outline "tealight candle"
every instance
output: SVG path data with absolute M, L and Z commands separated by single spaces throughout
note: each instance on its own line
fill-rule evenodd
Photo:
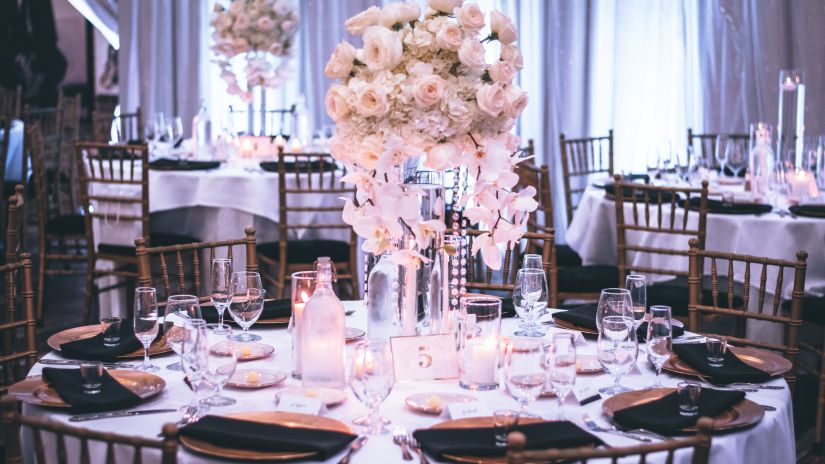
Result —
M 242 346 L 240 351 L 242 357 L 248 357 L 252 354 L 252 350 L 250 346 L 246 345 L 244 346 Z
M 494 338 L 485 338 L 487 339 L 476 341 L 468 341 L 467 348 L 467 357 L 466 361 L 470 368 L 470 372 L 469 381 L 480 384 L 492 384 L 497 382 L 496 376 L 498 348 L 498 344 Z
M 311 389 L 306 389 L 304 392 L 304 396 L 307 397 L 311 398 L 315 398 L 319 396 L 319 391 L 315 389 L 309 388 Z
M 256 371 L 248 371 L 246 374 L 246 382 L 250 384 L 255 384 L 259 382 L 259 377 L 260 379 L 259 373 Z

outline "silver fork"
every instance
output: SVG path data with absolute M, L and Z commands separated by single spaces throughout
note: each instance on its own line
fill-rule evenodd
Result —
M 665 441 L 671 440 L 674 438 L 665 436 L 644 428 L 635 428 L 631 429 L 622 427 L 615 422 L 612 418 L 608 417 L 607 420 L 613 429 L 625 432 L 636 433 L 647 435 L 660 440 Z
M 648 443 L 652 441 L 651 438 L 645 437 L 635 433 L 622 431 L 615 428 L 605 428 L 600 426 L 587 414 L 583 414 L 582 419 L 589 430 L 596 432 L 610 433 L 622 436 L 643 442 Z
M 402 451 L 402 456 L 403 460 L 408 461 L 412 461 L 413 457 L 408 446 L 408 436 L 407 432 L 404 428 L 400 427 L 395 427 L 392 432 L 393 438 L 393 442 L 397 445 L 401 447 Z
M 428 460 L 425 453 L 415 438 L 412 433 L 408 433 L 407 438 L 407 443 L 419 456 L 419 460 L 420 464 L 429 464 Z
M 711 386 L 722 389 L 732 390 L 739 391 L 747 393 L 753 393 L 759 391 L 755 388 L 741 387 L 735 387 L 731 386 L 736 384 L 731 384 L 727 385 L 714 383 L 710 379 L 706 377 L 701 375 L 697 375 L 698 378 L 706 383 Z

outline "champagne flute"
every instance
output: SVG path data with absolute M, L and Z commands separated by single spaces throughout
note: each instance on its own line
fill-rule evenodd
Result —
M 597 330 L 601 330 L 601 323 L 604 318 L 610 316 L 621 316 L 630 318 L 630 320 L 635 320 L 632 309 L 632 301 L 630 292 L 626 289 L 616 288 L 608 288 L 601 291 L 597 308 L 596 319 Z
M 656 388 L 662 387 L 660 376 L 661 370 L 665 362 L 670 358 L 672 349 L 672 333 L 671 308 L 667 306 L 655 305 L 651 307 L 650 313 L 651 317 L 648 323 L 646 339 L 648 361 L 653 365 L 656 370 L 656 378 L 653 387 Z
M 248 332 L 249 327 L 255 323 L 260 316 L 262 312 L 264 302 L 265 292 L 262 288 L 260 274 L 256 272 L 250 272 L 242 271 L 240 272 L 233 272 L 230 284 L 231 293 L 230 314 L 235 321 L 243 330 L 241 334 L 234 335 L 232 339 L 236 341 L 247 342 L 260 341 L 261 337 Z
M 209 363 L 208 354 L 209 349 L 206 332 L 206 322 L 202 319 L 191 319 L 186 322 L 186 328 L 181 346 L 181 363 L 185 374 L 193 393 L 191 401 L 180 409 L 184 414 L 184 418 L 187 423 L 193 423 L 200 419 L 209 409 L 208 404 L 200 401 L 200 388 L 207 371 Z
M 514 336 L 543 337 L 546 332 L 535 322 L 547 309 L 548 290 L 546 277 L 543 269 L 529 269 L 520 269 L 517 274 L 515 285 L 513 291 L 513 304 L 520 317 L 526 323 L 524 327 L 514 332 Z
M 503 365 L 504 377 L 508 392 L 520 405 L 519 417 L 536 417 L 528 411 L 529 405 L 537 399 L 546 383 L 546 379 L 543 341 L 526 338 L 518 338 L 512 340 L 507 349 Z
M 717 135 L 716 140 L 715 151 L 714 155 L 717 162 L 719 166 L 719 176 L 725 176 L 726 158 L 726 148 L 729 140 L 729 136 L 725 135 Z
M 644 320 L 646 312 L 646 278 L 644 275 L 636 274 L 629 274 L 626 278 L 625 288 L 630 292 L 631 304 L 631 309 L 634 321 L 634 326 L 637 330 Z
M 606 371 L 610 373 L 614 380 L 613 385 L 600 389 L 599 392 L 604 394 L 613 395 L 629 391 L 630 389 L 620 386 L 620 378 L 629 372 L 635 364 L 638 346 L 635 335 L 632 318 L 621 316 L 608 316 L 603 319 L 597 342 L 597 354 L 599 362 Z
M 155 372 L 160 369 L 156 366 L 151 364 L 149 356 L 149 347 L 158 334 L 158 312 L 156 292 L 156 288 L 146 287 L 140 287 L 135 289 L 134 312 L 134 333 L 136 338 L 142 343 L 144 350 L 144 360 L 142 366 L 138 369 L 147 372 Z
M 239 354 L 239 347 L 231 341 L 232 329 L 228 324 L 206 324 L 207 344 L 209 351 L 208 367 L 205 376 L 205 380 L 213 389 L 213 395 L 202 401 L 211 406 L 228 406 L 236 403 L 235 399 L 220 395 L 221 391 L 236 370 Z
M 218 323 L 223 325 L 224 319 L 224 312 L 229 307 L 232 295 L 230 289 L 232 274 L 232 260 L 228 258 L 217 258 L 212 260 L 211 265 L 211 273 L 210 277 L 211 285 L 211 300 L 218 314 Z
M 660 156 L 658 151 L 655 147 L 651 146 L 647 148 L 646 159 L 646 165 L 647 171 L 651 181 L 652 182 L 659 177 L 659 173 L 661 164 Z
M 577 365 L 575 339 L 572 333 L 558 333 L 553 336 L 552 344 L 547 350 L 546 364 L 548 371 L 548 379 L 551 386 L 556 393 L 559 410 L 558 412 L 559 420 L 565 420 L 563 405 L 565 399 L 573 388 L 575 384 L 577 371 Z
M 350 386 L 356 397 L 369 409 L 367 431 L 367 435 L 380 435 L 387 432 L 385 425 L 390 421 L 379 416 L 379 406 L 388 396 L 392 390 L 395 382 L 394 376 L 393 357 L 389 342 L 382 340 L 369 340 L 358 343 L 354 348 L 351 365 L 350 378 Z
M 193 319 L 201 319 L 202 315 L 197 296 L 191 295 L 174 295 L 168 298 L 163 321 L 163 326 L 165 338 L 168 346 L 177 354 L 181 355 L 181 345 L 185 334 L 187 321 Z M 167 366 L 167 369 L 175 371 L 182 371 L 182 367 L 180 362 L 176 362 Z
M 183 133 L 183 126 L 181 117 L 175 116 L 169 123 L 169 133 L 171 137 L 171 148 L 177 148 L 180 143 L 182 142 L 184 134 Z

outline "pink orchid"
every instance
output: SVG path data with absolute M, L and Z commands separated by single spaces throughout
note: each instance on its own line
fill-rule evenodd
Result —
M 485 233 L 474 238 L 471 253 L 476 254 L 479 250 L 486 266 L 493 270 L 500 270 L 502 265 L 502 258 L 501 253 L 490 233 Z
M 391 259 L 393 263 L 400 266 L 419 268 L 421 262 L 431 262 L 431 260 L 414 250 L 408 249 L 402 249 L 394 252 Z

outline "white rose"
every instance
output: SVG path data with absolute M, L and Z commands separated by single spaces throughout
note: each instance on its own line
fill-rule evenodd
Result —
M 273 9 L 277 15 L 281 16 L 285 16 L 292 11 L 292 7 L 288 1 L 284 0 L 277 0 L 273 6 Z
M 266 16 L 261 16 L 256 22 L 256 29 L 263 31 L 269 31 L 273 29 L 275 24 L 270 17 Z
M 462 44 L 462 32 L 459 26 L 451 22 L 446 22 L 438 32 L 436 36 L 438 45 L 442 48 L 453 51 L 457 51 Z
M 465 29 L 477 32 L 484 27 L 484 15 L 480 8 L 475 4 L 466 4 L 459 8 L 456 8 L 455 13 L 456 16 L 460 25 Z
M 512 85 L 507 88 L 506 93 L 508 103 L 506 111 L 507 115 L 512 118 L 517 118 L 524 110 L 528 102 L 527 93 L 517 86 Z
M 510 84 L 512 81 L 517 71 L 515 67 L 511 63 L 504 61 L 498 61 L 490 66 L 488 70 L 490 76 L 493 81 L 502 83 L 503 84 Z
M 502 45 L 500 53 L 500 59 L 507 62 L 511 63 L 515 68 L 519 69 L 523 69 L 523 57 L 518 47 L 513 44 L 509 44 L 505 45 Z
M 509 100 L 504 90 L 502 85 L 498 83 L 487 85 L 482 85 L 477 89 L 476 96 L 477 103 L 480 109 L 492 117 L 497 117 L 509 106 Z
M 274 55 L 276 56 L 280 56 L 284 51 L 283 46 L 279 43 L 277 42 L 272 44 L 269 48 L 269 52 Z
M 342 85 L 334 85 L 329 88 L 325 97 L 325 107 L 328 115 L 336 122 L 346 117 L 349 113 L 348 97 L 351 93 L 350 89 Z
M 459 61 L 466 66 L 476 70 L 480 70 L 484 68 L 485 64 L 485 51 L 480 41 L 474 38 L 465 38 L 460 47 L 459 46 L 458 55 Z
M 376 167 L 381 154 L 383 151 L 383 144 L 381 138 L 375 135 L 370 135 L 363 139 L 358 148 L 355 160 L 359 165 L 369 170 L 374 170 Z
M 339 78 L 344 78 L 349 75 L 352 70 L 353 62 L 355 58 L 356 50 L 352 45 L 346 42 L 342 42 L 337 45 L 324 70 L 326 76 L 332 79 Z
M 418 19 L 420 15 L 420 8 L 417 4 L 407 3 L 391 3 L 386 5 L 381 12 L 381 24 L 388 28 L 391 28 L 396 25 L 403 25 Z
M 425 29 L 421 28 L 416 28 L 407 36 L 406 43 L 416 48 L 427 48 L 431 46 L 433 42 L 433 38 L 432 34 Z
M 385 93 L 371 84 L 366 84 L 356 94 L 355 106 L 358 112 L 363 115 L 369 117 L 381 117 L 387 114 L 389 110 L 389 105 Z
M 366 10 L 348 19 L 345 24 L 347 31 L 355 35 L 361 35 L 370 27 L 379 24 L 381 16 L 381 9 L 375 6 L 372 6 Z
M 454 9 L 461 6 L 464 0 L 428 0 L 428 6 L 432 9 L 439 12 L 451 14 L 453 13 Z
M 442 171 L 457 165 L 460 151 L 459 148 L 453 143 L 447 142 L 434 145 L 427 153 L 424 163 L 424 167 L 438 171 Z
M 391 30 L 378 26 L 371 26 L 364 32 L 363 61 L 370 69 L 376 70 L 391 69 L 400 63 L 403 57 L 403 47 L 399 36 Z
M 512 43 L 518 39 L 518 34 L 512 19 L 496 10 L 491 12 L 490 23 L 491 32 L 497 35 L 498 40 L 504 45 Z
M 421 11 L 420 7 L 417 3 L 413 2 L 401 3 L 401 18 L 403 22 L 407 23 L 415 21 L 419 19 L 421 15 Z
M 233 40 L 233 50 L 236 54 L 241 53 L 248 51 L 250 47 L 248 41 L 242 37 L 238 37 Z
M 419 108 L 427 108 L 440 102 L 443 98 L 446 84 L 442 78 L 436 75 L 431 75 L 419 78 L 414 83 L 412 89 L 413 97 Z

